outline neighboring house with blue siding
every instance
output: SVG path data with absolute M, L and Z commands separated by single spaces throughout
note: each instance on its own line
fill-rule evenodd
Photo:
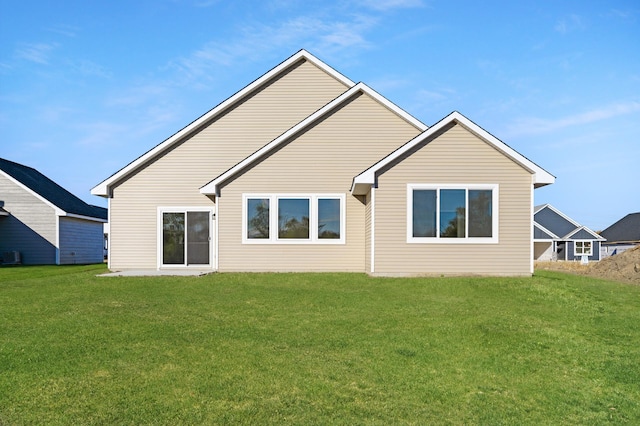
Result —
M 534 207 L 534 260 L 581 260 L 585 257 L 590 261 L 600 261 L 600 245 L 605 239 L 587 227 L 580 224 L 567 216 L 549 204 Z
M 33 168 L 0 158 L 0 258 L 4 264 L 16 263 L 29 264 L 80 264 L 99 263 L 103 261 L 104 234 L 103 227 L 107 220 L 107 209 L 86 203 Z

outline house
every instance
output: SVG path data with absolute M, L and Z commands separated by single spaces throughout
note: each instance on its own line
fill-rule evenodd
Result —
M 565 260 L 596 261 L 600 260 L 600 245 L 606 239 L 585 226 L 581 225 L 561 212 L 550 204 L 535 206 L 534 215 L 534 259 L 543 261 L 556 260 Z
M 533 272 L 533 189 L 555 182 L 553 176 L 456 111 L 429 127 L 364 84 L 352 81 L 303 49 L 92 189 L 93 194 L 108 198 L 110 231 L 109 268 L 113 270 L 157 270 L 186 269 L 214 271 L 346 271 L 385 275 L 448 274 L 528 275 Z
M 630 248 L 640 245 L 640 212 L 628 214 L 601 232 L 600 235 L 608 241 L 602 243 L 602 256 L 604 257 L 620 253 Z
M 83 264 L 103 262 L 103 225 L 107 219 L 107 212 L 105 208 L 90 205 L 81 200 L 33 168 L 0 158 L 0 256 L 5 264 L 11 263 L 34 264 Z

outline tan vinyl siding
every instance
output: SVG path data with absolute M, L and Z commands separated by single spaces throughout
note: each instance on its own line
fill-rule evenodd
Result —
M 55 209 L 27 190 L 4 176 L 0 174 L 0 201 L 4 202 L 4 207 L 11 215 L 4 217 L 0 217 L 0 254 L 6 251 L 20 251 L 22 264 L 56 264 L 56 233 L 58 220 Z
M 361 95 L 312 128 L 222 188 L 219 203 L 219 230 L 220 234 L 219 269 L 223 271 L 365 271 L 365 206 L 363 197 L 352 197 L 349 192 L 353 177 L 392 151 L 418 133 L 414 127 L 366 95 Z M 293 193 L 307 194 L 326 193 L 337 193 L 346 194 L 346 244 L 340 245 L 298 244 L 294 245 L 276 244 L 242 244 L 242 193 L 268 193 L 272 194 Z
M 103 263 L 103 250 L 104 240 L 103 223 L 67 217 L 60 217 L 59 229 L 60 237 L 60 264 L 80 264 Z
M 198 192 L 201 187 L 326 104 L 346 90 L 345 86 L 312 64 L 304 62 L 240 104 L 196 134 L 115 187 L 110 205 L 110 265 L 111 269 L 157 268 L 157 206 L 213 206 L 213 201 Z
M 531 174 L 461 126 L 456 125 L 379 177 L 375 197 L 375 272 L 379 274 L 476 274 L 499 275 L 530 275 L 532 214 L 531 207 L 532 183 Z M 407 243 L 407 183 L 418 184 L 499 184 L 499 244 L 437 244 Z

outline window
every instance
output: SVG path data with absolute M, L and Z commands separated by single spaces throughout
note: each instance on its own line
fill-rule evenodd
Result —
M 497 206 L 498 190 L 498 185 L 431 185 L 409 184 L 408 188 L 407 203 L 407 241 L 411 242 L 492 243 L 498 242 L 497 212 L 493 207 Z
M 246 200 L 248 204 L 247 209 L 248 218 L 247 219 L 247 231 L 246 236 L 250 239 L 270 239 L 270 220 L 269 222 L 270 214 L 270 200 L 267 198 L 254 198 Z
M 243 243 L 257 244 L 264 243 L 278 243 L 287 244 L 298 243 L 335 244 L 344 243 L 344 211 L 345 199 L 343 194 L 260 194 L 256 195 L 247 194 L 243 195 Z
M 575 255 L 578 256 L 586 255 L 587 256 L 591 256 L 592 254 L 592 241 L 575 241 Z
M 308 240 L 310 236 L 310 198 L 278 198 L 278 239 L 301 239 Z
M 160 239 L 161 243 L 159 256 L 161 265 L 170 266 L 207 265 L 211 263 L 210 255 L 211 251 L 211 229 L 210 225 L 212 210 L 195 211 L 177 208 L 159 208 L 160 218 Z

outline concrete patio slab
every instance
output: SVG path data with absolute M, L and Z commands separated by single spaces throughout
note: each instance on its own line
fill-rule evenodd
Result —
M 209 274 L 214 272 L 212 271 L 182 270 L 126 270 L 124 271 L 115 271 L 97 275 L 99 277 L 133 277 L 156 276 L 200 276 Z

